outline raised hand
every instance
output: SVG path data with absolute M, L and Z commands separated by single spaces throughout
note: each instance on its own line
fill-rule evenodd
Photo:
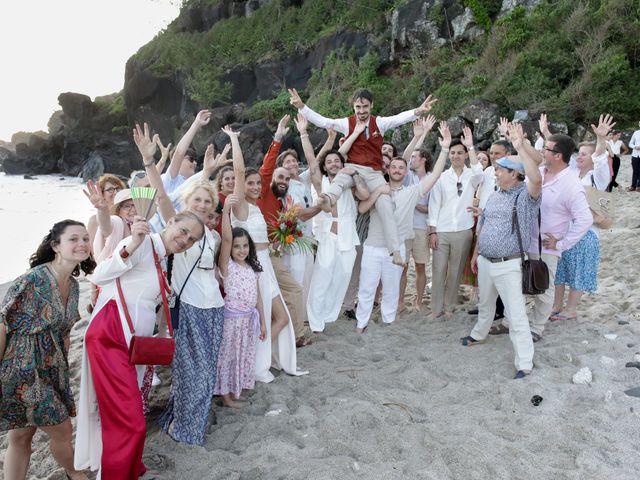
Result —
M 337 138 L 337 132 L 332 128 L 327 128 L 326 130 L 328 137 L 328 139 L 331 139 L 334 143 L 336 136 Z
M 544 138 L 546 138 L 551 135 L 551 133 L 549 129 L 547 114 L 543 113 L 540 115 L 539 124 L 539 129 Z
M 231 150 L 232 147 L 230 143 L 227 143 L 223 148 L 222 152 L 218 155 L 218 161 L 225 161 L 228 159 L 228 155 Z
M 166 161 L 169 155 L 169 153 L 172 147 L 172 143 L 170 143 L 165 147 L 162 142 L 158 135 L 157 140 L 157 145 L 160 150 L 161 154 L 161 157 L 160 161 Z
M 508 136 L 514 148 L 519 151 L 523 147 L 523 143 L 525 138 L 523 129 L 520 123 L 513 124 L 511 122 L 508 126 Z
M 428 96 L 425 100 L 419 107 L 414 110 L 414 115 L 419 116 L 429 112 L 431 109 L 434 103 L 438 102 L 437 101 L 432 95 L 428 95 Z
M 87 183 L 86 188 L 87 189 L 82 191 L 96 209 L 104 209 L 108 208 L 108 204 L 103 194 L 98 185 L 96 185 L 93 181 L 89 180 Z
M 504 117 L 500 117 L 500 120 L 498 125 L 498 129 L 501 136 L 509 138 L 508 137 L 508 128 L 509 124 L 508 119 Z
M 143 163 L 146 164 L 153 160 L 157 147 L 158 136 L 157 134 L 151 137 L 148 124 L 145 121 L 143 130 L 138 123 L 136 125 L 133 134 L 134 141 L 143 159 Z
M 599 116 L 599 122 L 597 127 L 593 124 L 591 124 L 591 128 L 598 138 L 605 138 L 610 132 L 615 124 L 612 116 L 608 114 L 604 114 Z
M 468 149 L 466 150 L 472 149 L 474 146 L 473 135 L 471 129 L 467 126 L 466 125 L 463 129 L 463 134 L 461 138 L 461 141 L 463 145 Z
M 307 133 L 308 123 L 308 121 L 306 117 L 299 113 L 298 113 L 294 119 L 294 122 L 299 133 L 302 135 Z
M 276 131 L 276 136 L 280 135 L 278 136 L 284 137 L 289 131 L 289 127 L 287 127 L 287 125 L 291 119 L 290 115 L 287 114 L 282 117 L 279 122 Z
M 238 196 L 234 194 L 230 194 L 226 197 L 223 208 L 223 213 L 228 215 L 234 205 L 239 203 Z
M 236 139 L 240 133 L 233 130 L 230 125 L 225 125 L 221 130 L 231 138 L 235 137 Z
M 439 140 L 440 147 L 444 149 L 449 149 L 452 140 L 450 131 L 448 125 L 446 121 L 441 121 L 438 129 L 441 137 Z
M 219 159 L 220 158 L 215 156 L 215 149 L 213 144 L 209 144 L 205 152 L 203 163 L 203 169 L 208 170 L 212 170 L 216 165 Z
M 299 110 L 303 108 L 304 108 L 305 105 L 301 99 L 296 89 L 291 87 L 288 91 L 288 92 L 290 96 L 290 104 Z
M 413 135 L 414 137 L 418 137 L 425 133 L 424 129 L 424 125 L 423 119 L 418 119 L 412 123 L 413 131 Z
M 211 116 L 211 112 L 208 110 L 201 110 L 197 115 L 195 120 L 194 123 L 200 127 L 201 127 L 208 124 L 210 120 Z
M 426 133 L 430 132 L 436 123 L 436 118 L 435 116 L 430 114 L 422 119 L 423 128 L 425 133 Z

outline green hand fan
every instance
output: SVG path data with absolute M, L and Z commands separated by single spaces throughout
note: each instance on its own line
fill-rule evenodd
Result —
M 132 200 L 136 208 L 138 215 L 143 215 L 148 220 L 155 214 L 155 197 L 157 192 L 156 189 L 147 187 L 132 187 L 130 189 Z

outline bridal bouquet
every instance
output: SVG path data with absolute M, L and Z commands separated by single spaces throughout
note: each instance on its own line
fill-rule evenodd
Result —
M 272 228 L 270 235 L 271 244 L 270 249 L 275 256 L 280 257 L 286 253 L 299 252 L 312 252 L 312 245 L 311 241 L 303 236 L 303 232 L 300 227 L 298 217 L 301 207 L 298 205 L 293 205 L 281 212 L 269 223 Z

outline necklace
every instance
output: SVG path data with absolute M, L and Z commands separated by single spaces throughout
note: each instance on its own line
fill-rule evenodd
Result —
M 49 265 L 55 274 L 59 283 L 61 283 L 67 279 L 63 277 L 62 277 L 55 267 L 54 268 L 53 262 L 50 262 Z

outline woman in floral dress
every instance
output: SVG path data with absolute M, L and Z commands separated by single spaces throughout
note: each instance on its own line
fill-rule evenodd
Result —
M 73 468 L 72 427 L 69 417 L 75 416 L 76 410 L 70 385 L 68 359 L 69 335 L 73 325 L 80 317 L 78 309 L 79 287 L 75 277 L 82 271 L 88 275 L 96 265 L 90 257 L 90 241 L 88 232 L 82 223 L 71 220 L 65 220 L 54 225 L 30 259 L 31 269 L 14 281 L 0 307 L 0 431 L 9 430 L 9 443 L 4 462 L 4 479 L 11 480 L 26 478 L 30 459 L 32 439 L 38 427 L 49 435 L 52 455 L 64 469 L 68 478 L 86 479 L 85 475 Z

